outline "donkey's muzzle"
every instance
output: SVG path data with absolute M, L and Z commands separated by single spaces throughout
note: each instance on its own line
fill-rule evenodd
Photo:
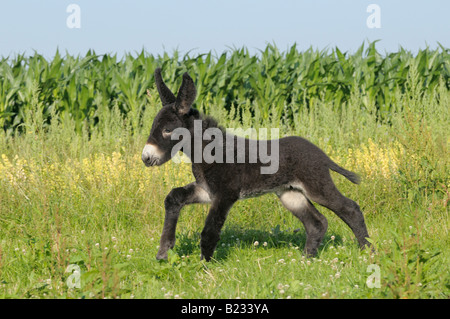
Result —
M 141 158 L 144 163 L 147 167 L 152 166 L 159 165 L 160 162 L 162 157 L 162 153 L 156 145 L 150 144 L 146 144 L 143 150 Z
M 147 157 L 143 155 L 142 158 L 142 160 L 147 167 L 154 166 L 154 165 L 158 165 L 159 159 L 154 157 Z

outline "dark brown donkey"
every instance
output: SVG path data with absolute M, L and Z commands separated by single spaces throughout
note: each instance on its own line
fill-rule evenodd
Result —
M 186 205 L 197 203 L 212 203 L 202 232 L 200 245 L 202 258 L 210 261 L 220 237 L 220 233 L 230 209 L 237 200 L 260 195 L 271 192 L 276 193 L 285 207 L 295 215 L 304 225 L 307 237 L 305 248 L 305 255 L 315 255 L 327 229 L 327 219 L 312 205 L 311 200 L 333 211 L 350 227 L 362 248 L 369 244 L 367 240 L 368 234 L 363 215 L 358 205 L 352 200 L 342 195 L 335 186 L 330 175 L 330 169 L 341 174 L 354 183 L 359 183 L 359 176 L 337 165 L 320 149 L 305 139 L 294 136 L 273 140 L 253 140 L 232 135 L 219 127 L 214 119 L 201 116 L 196 109 L 190 108 L 196 97 L 196 90 L 193 80 L 186 72 L 183 76 L 183 80 L 177 96 L 172 93 L 162 80 L 161 69 L 156 69 L 155 74 L 155 81 L 163 106 L 155 118 L 145 147 L 142 154 L 142 160 L 146 166 L 162 165 L 169 160 L 178 152 L 180 144 L 184 153 L 190 157 L 195 181 L 185 186 L 172 189 L 165 199 L 165 219 L 157 259 L 166 259 L 168 250 L 174 247 L 176 226 L 180 211 Z M 195 159 L 190 150 L 205 151 L 209 144 L 227 139 L 227 143 L 215 144 L 215 155 L 232 152 L 233 156 L 224 161 L 220 160 L 208 161 L 200 157 Z M 261 152 L 251 155 L 253 149 L 263 147 L 272 151 L 270 155 L 275 165 L 262 158 Z M 277 169 L 270 173 L 261 173 L 270 164 Z M 209 134 L 209 138 L 204 138 L 212 128 L 216 134 Z M 194 136 L 199 133 L 204 137 L 199 139 Z M 218 137 L 217 130 L 222 135 Z

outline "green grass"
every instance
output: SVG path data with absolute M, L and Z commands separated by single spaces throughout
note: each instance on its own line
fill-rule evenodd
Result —
M 353 185 L 342 176 L 332 173 L 338 188 L 361 206 L 376 251 L 360 251 L 350 229 L 330 211 L 322 207 L 317 208 L 328 218 L 329 227 L 317 257 L 308 259 L 301 256 L 306 236 L 301 223 L 290 214 L 273 194 L 238 202 L 231 210 L 212 262 L 206 264 L 200 260 L 200 235 L 209 205 L 195 205 L 183 208 L 177 229 L 177 242 L 167 261 L 155 261 L 164 216 L 163 199 L 171 189 L 194 180 L 188 166 L 169 163 L 160 168 L 146 168 L 139 159 L 153 118 L 160 106 L 157 96 L 142 97 L 142 106 L 135 118 L 115 99 L 95 106 L 95 123 L 68 114 L 49 105 L 62 106 L 62 102 L 48 102 L 44 97 L 47 89 L 43 83 L 31 81 L 30 98 L 17 125 L 0 131 L 0 298 L 449 298 L 450 287 L 449 264 L 449 180 L 448 133 L 450 93 L 443 77 L 431 88 L 423 90 L 424 76 L 413 66 L 407 72 L 403 89 L 395 92 L 396 105 L 390 105 L 389 120 L 380 117 L 380 108 L 375 99 L 353 87 L 345 101 L 324 96 L 310 101 L 307 108 L 301 101 L 292 101 L 287 107 L 295 110 L 286 121 L 274 116 L 265 117 L 254 108 L 259 102 L 254 100 L 243 103 L 239 116 L 221 102 L 214 105 L 214 95 L 196 104 L 203 110 L 220 118 L 223 125 L 230 127 L 280 127 L 281 135 L 294 134 L 306 137 L 324 149 L 343 166 L 358 172 L 364 177 L 361 185 Z M 67 281 L 71 273 L 65 272 L 70 265 L 77 265 L 81 272 L 81 288 L 69 288 Z M 370 265 L 379 266 L 381 288 L 370 288 L 366 283 L 372 274 Z M 267 59 L 277 59 L 268 53 Z
M 344 223 L 327 210 L 321 209 L 329 220 L 330 226 L 318 256 L 312 259 L 305 259 L 301 253 L 306 238 L 300 223 L 284 210 L 273 195 L 238 203 L 233 209 L 227 221 L 213 261 L 207 264 L 200 262 L 199 235 L 207 210 L 206 206 L 187 207 L 182 213 L 178 227 L 177 243 L 167 262 L 159 262 L 155 260 L 163 215 L 161 194 L 158 202 L 151 203 L 152 198 L 135 203 L 127 202 L 127 194 L 116 203 L 111 197 L 107 200 L 87 197 L 85 201 L 49 198 L 47 203 L 32 197 L 32 203 L 4 203 L 10 210 L 2 210 L 1 298 L 117 298 L 288 298 L 448 298 L 448 216 L 439 203 L 419 202 L 412 205 L 405 199 L 392 199 L 391 192 L 377 193 L 377 203 L 358 194 L 373 193 L 373 186 L 366 183 L 356 190 L 341 181 L 339 186 L 359 202 L 366 213 L 367 226 L 377 248 L 376 253 L 359 250 L 353 236 Z M 82 272 L 80 289 L 69 289 L 66 284 L 69 274 L 64 272 L 70 263 L 79 265 Z M 381 272 L 381 288 L 369 288 L 366 284 L 369 274 L 367 267 L 371 264 L 379 265 Z M 390 207 L 376 212 L 370 210 L 380 201 L 388 201 L 382 207 Z M 296 234 L 292 231 L 301 228 Z

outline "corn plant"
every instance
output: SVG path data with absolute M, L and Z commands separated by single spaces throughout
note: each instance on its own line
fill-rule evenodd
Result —
M 20 132 L 20 126 L 24 121 L 24 115 L 31 102 L 33 83 L 39 83 L 39 101 L 43 104 L 43 119 L 48 123 L 54 110 L 62 119 L 69 117 L 76 120 L 78 132 L 85 122 L 92 128 L 98 123 L 98 111 L 103 105 L 110 109 L 116 104 L 125 116 L 129 118 L 134 131 L 140 126 L 143 112 L 147 106 L 146 89 L 153 89 L 153 71 L 161 66 L 169 86 L 176 87 L 181 83 L 176 83 L 182 73 L 188 70 L 196 83 L 198 90 L 196 105 L 201 111 L 210 112 L 212 106 L 222 108 L 239 120 L 247 113 L 264 121 L 270 119 L 288 126 L 292 124 L 296 114 L 305 108 L 310 108 L 314 101 L 332 102 L 336 109 L 345 108 L 350 102 L 351 92 L 359 92 L 362 97 L 362 107 L 376 115 L 379 121 L 388 123 L 401 95 L 408 94 L 407 77 L 411 67 L 417 70 L 419 82 L 416 88 L 420 94 L 431 92 L 442 82 L 448 90 L 450 86 L 449 50 L 442 46 L 435 50 L 427 48 L 414 54 L 402 48 L 397 52 L 383 55 L 376 50 L 376 42 L 371 42 L 365 49 L 365 43 L 354 53 L 343 52 L 337 48 L 323 51 L 310 49 L 300 52 L 295 44 L 283 53 L 271 43 L 257 54 L 250 54 L 246 48 L 233 49 L 216 56 L 212 52 L 192 56 L 188 53 L 181 57 L 177 50 L 171 56 L 167 53 L 156 56 L 143 51 L 136 54 L 127 53 L 119 60 L 115 54 L 99 55 L 90 50 L 83 56 L 73 56 L 67 53 L 63 56 L 57 51 L 53 59 L 48 59 L 37 53 L 28 57 L 22 54 L 0 59 L 0 126 L 5 130 Z

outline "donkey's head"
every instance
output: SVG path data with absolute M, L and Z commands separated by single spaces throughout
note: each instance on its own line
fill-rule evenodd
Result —
M 181 86 L 176 97 L 165 84 L 161 76 L 161 68 L 155 69 L 155 81 L 163 107 L 156 116 L 153 122 L 150 134 L 142 154 L 142 160 L 146 166 L 161 165 L 171 159 L 173 146 L 178 142 L 171 139 L 172 132 L 178 128 L 183 128 L 190 129 L 195 118 L 198 117 L 198 112 L 190 108 L 196 96 L 196 91 L 194 83 L 191 77 L 186 73 L 184 74 Z

